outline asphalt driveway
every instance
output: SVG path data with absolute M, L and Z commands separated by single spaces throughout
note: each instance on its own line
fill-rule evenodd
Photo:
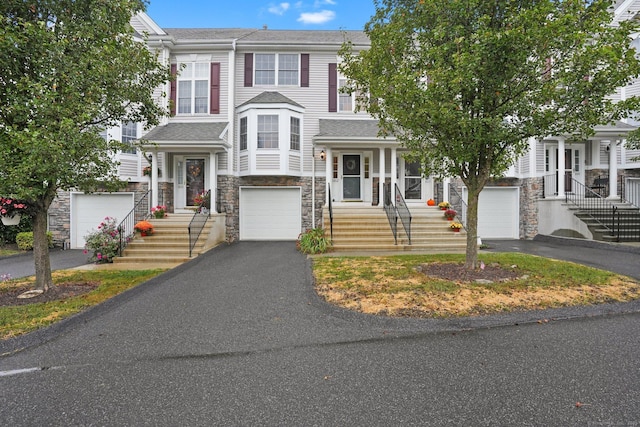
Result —
M 640 338 L 639 304 L 558 310 L 454 320 L 388 319 L 351 313 L 326 305 L 313 292 L 309 259 L 297 252 L 291 242 L 243 242 L 219 247 L 76 318 L 18 341 L 0 343 L 0 422 L 5 425 L 585 425 L 589 423 L 628 423 L 640 419 L 640 361 L 636 355 Z

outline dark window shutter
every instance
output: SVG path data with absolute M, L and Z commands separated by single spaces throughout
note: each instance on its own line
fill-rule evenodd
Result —
M 244 74 L 245 72 L 244 79 L 244 86 L 247 87 L 252 87 L 253 85 L 253 54 L 251 53 L 246 53 L 245 55 Z
M 329 112 L 337 112 L 337 89 L 337 63 L 329 63 L 328 66 L 329 73 L 328 80 L 328 90 Z
M 301 87 L 309 87 L 309 54 L 301 54 Z
M 210 78 L 210 114 L 220 114 L 220 63 L 211 63 Z
M 176 109 L 177 89 L 177 64 L 171 64 L 170 72 L 173 77 L 170 83 L 170 115 L 175 117 L 176 113 Z

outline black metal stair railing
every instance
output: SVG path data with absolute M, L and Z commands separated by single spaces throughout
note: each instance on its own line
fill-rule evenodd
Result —
M 203 230 L 206 223 L 210 216 L 210 204 L 211 190 L 208 190 L 203 198 L 203 202 L 199 205 L 190 222 L 188 227 L 189 239 L 189 257 L 192 257 L 193 250 Z
M 330 236 L 332 240 L 333 238 L 333 209 L 332 205 L 331 188 L 331 187 L 329 183 L 327 184 L 328 200 L 329 219 L 330 223 Z
M 396 203 L 395 205 L 398 217 L 399 217 L 407 235 L 408 239 L 409 245 L 411 245 L 411 225 L 412 217 L 410 211 L 402 194 L 396 183 L 395 188 L 395 197 Z
M 454 210 L 457 212 L 457 217 L 460 221 L 464 229 L 466 229 L 466 222 L 467 204 L 461 194 L 461 190 L 460 192 L 453 183 L 450 183 L 449 188 L 449 202 Z
M 397 223 L 398 217 L 397 212 L 395 207 L 391 201 L 391 185 L 384 183 L 384 209 L 387 216 L 392 233 L 394 237 L 394 241 L 397 246 Z
M 117 227 L 119 234 L 119 241 L 118 256 L 122 256 L 124 250 L 133 237 L 135 233 L 134 227 L 137 222 L 149 217 L 150 213 L 150 207 L 152 190 L 148 190 L 134 206 L 134 207 L 124 218 Z

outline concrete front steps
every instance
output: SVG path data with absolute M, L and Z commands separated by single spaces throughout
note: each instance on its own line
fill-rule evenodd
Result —
M 620 213 L 620 219 L 621 237 L 611 235 L 609 230 L 614 229 L 612 213 L 612 208 L 600 209 L 580 209 L 570 206 L 569 209 L 575 210 L 574 215 L 584 222 L 592 233 L 594 240 L 612 242 L 630 242 L 639 241 L 640 233 L 640 212 L 637 207 L 627 203 L 611 202 L 611 204 L 616 206 Z
M 189 241 L 188 226 L 194 214 L 168 214 L 166 218 L 160 219 L 152 218 L 148 220 L 154 227 L 154 235 L 142 237 L 137 234 L 135 239 L 130 242 L 125 249 L 123 256 L 114 258 L 114 264 L 129 264 L 153 266 L 175 266 L 181 264 L 197 256 L 205 250 L 205 245 L 212 226 L 212 219 L 208 220 L 193 250 L 191 258 L 189 256 Z
M 385 212 L 382 207 L 355 205 L 339 205 L 333 207 L 333 252 L 419 252 L 442 253 L 464 253 L 466 249 L 466 233 L 464 229 L 457 233 L 452 231 L 449 227 L 449 222 L 443 218 L 443 212 L 433 207 L 409 206 L 412 216 L 411 231 L 412 239 L 410 245 L 401 221 L 398 219 L 398 243 L 394 245 L 394 238 Z M 330 233 L 329 209 L 325 206 L 323 214 L 323 226 L 328 234 Z

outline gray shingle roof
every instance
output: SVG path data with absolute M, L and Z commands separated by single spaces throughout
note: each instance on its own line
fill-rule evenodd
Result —
M 236 39 L 239 47 L 243 44 L 260 44 L 297 45 L 301 44 L 332 45 L 338 46 L 348 40 L 357 45 L 369 45 L 369 39 L 363 31 L 319 30 L 264 30 L 248 28 L 232 28 L 228 29 L 210 28 L 162 28 L 165 32 L 174 38 L 177 42 L 190 40 L 207 41 L 230 41 Z
M 335 137 L 352 138 L 356 137 L 363 138 L 378 138 L 378 133 L 380 129 L 377 120 L 367 119 L 358 120 L 332 119 L 320 119 L 319 128 L 319 133 L 315 136 L 320 137 Z
M 245 102 L 238 107 L 241 107 L 250 104 L 281 104 L 285 103 L 302 108 L 306 108 L 278 92 L 272 92 L 266 91 Z
M 149 132 L 144 137 L 145 140 L 154 141 L 221 141 L 221 136 L 228 124 L 227 122 L 220 122 L 216 123 L 170 123 L 166 125 L 156 127 Z

